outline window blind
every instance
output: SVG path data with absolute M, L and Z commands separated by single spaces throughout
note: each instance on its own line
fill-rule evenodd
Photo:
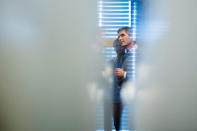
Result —
M 137 13 L 136 8 L 136 2 L 133 0 L 99 0 L 98 3 L 98 25 L 101 29 L 103 33 L 102 32 L 102 36 L 106 39 L 111 40 L 115 40 L 113 39 L 117 38 L 117 31 L 120 27 L 129 26 L 127 27 L 132 27 L 133 31 L 133 38 L 135 41 L 136 37 L 136 17 Z

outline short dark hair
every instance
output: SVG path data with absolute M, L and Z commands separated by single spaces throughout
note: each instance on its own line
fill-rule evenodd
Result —
M 121 31 L 125 30 L 127 33 L 128 34 L 131 36 L 132 34 L 132 28 L 130 27 L 120 27 L 122 28 L 118 29 L 117 33 L 119 33 Z

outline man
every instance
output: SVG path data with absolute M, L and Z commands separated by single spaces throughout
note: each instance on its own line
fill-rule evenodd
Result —
M 119 131 L 120 127 L 120 121 L 122 109 L 122 102 L 120 97 L 120 93 L 121 89 L 125 82 L 129 81 L 130 80 L 132 81 L 135 75 L 133 71 L 134 67 L 135 68 L 133 63 L 135 58 L 135 53 L 136 45 L 134 41 L 132 39 L 131 28 L 127 27 L 123 27 L 118 30 L 119 37 L 118 35 L 118 38 L 119 42 L 116 42 L 116 46 L 115 46 L 117 54 L 117 58 L 114 64 L 115 64 L 114 73 L 115 77 L 114 78 L 114 87 L 113 109 L 113 113 L 114 125 L 116 129 L 116 131 Z M 120 46 L 117 45 L 120 43 Z

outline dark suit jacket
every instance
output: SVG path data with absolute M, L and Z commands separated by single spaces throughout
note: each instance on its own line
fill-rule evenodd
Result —
M 135 70 L 136 66 L 136 60 L 137 48 L 133 48 L 131 49 L 126 53 L 125 54 L 125 55 L 120 57 L 119 59 L 117 58 L 113 59 L 114 71 L 116 67 L 121 68 L 123 68 L 126 72 L 126 76 L 122 78 L 119 78 L 119 79 L 115 76 L 114 76 L 113 93 L 113 102 L 116 103 L 120 103 L 121 101 L 120 94 L 122 86 L 125 82 L 130 81 L 134 81 L 135 79 L 136 74 Z M 117 66 L 120 64 L 120 67 Z

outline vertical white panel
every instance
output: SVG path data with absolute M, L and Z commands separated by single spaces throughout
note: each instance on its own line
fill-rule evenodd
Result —
M 196 65 L 197 67 L 196 52 L 197 45 L 196 42 L 196 36 L 197 32 L 196 27 L 197 20 L 196 13 L 197 9 L 196 7 L 197 1 L 193 0 L 186 1 L 184 0 L 148 0 L 146 5 L 145 26 L 143 27 L 144 31 L 142 42 L 145 48 L 143 51 L 144 53 L 144 58 L 139 69 L 137 104 L 136 113 L 137 111 L 136 123 L 138 131 L 192 131 L 197 130 L 196 120 L 197 122 L 197 107 L 196 100 L 197 96 L 196 94 L 197 90 L 196 86 L 197 84 L 196 80 L 197 76 Z
M 1 41 L 0 56 L 1 96 L 1 110 L 3 126 L 0 130 L 15 131 L 91 131 L 95 130 L 95 103 L 94 99 L 90 99 L 89 88 L 93 88 L 99 86 L 96 82 L 100 77 L 102 65 L 100 63 L 100 56 L 96 55 L 97 51 L 93 48 L 95 43 L 96 27 L 96 1 L 88 0 L 76 0 L 72 1 L 56 0 L 46 0 L 42 1 L 36 0 L 31 1 L 21 0 L 7 0 L 1 2 L 1 23 L 0 27 Z

